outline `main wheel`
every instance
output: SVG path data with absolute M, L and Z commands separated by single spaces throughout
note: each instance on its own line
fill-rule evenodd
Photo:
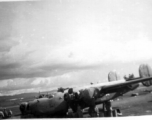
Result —
M 115 108 L 112 112 L 113 117 L 117 117 L 117 110 Z
M 104 112 L 102 108 L 99 108 L 99 117 L 104 117 Z

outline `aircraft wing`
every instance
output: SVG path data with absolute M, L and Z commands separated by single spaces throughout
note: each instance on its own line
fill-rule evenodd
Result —
M 136 83 L 143 82 L 147 81 L 152 80 L 152 77 L 148 77 L 144 78 L 139 78 L 128 81 L 124 80 L 120 80 L 112 82 L 107 83 L 109 84 L 101 85 L 101 91 L 105 92 L 109 92 L 107 91 L 118 89 L 126 86 L 129 85 Z
M 119 90 L 118 89 L 135 83 L 143 82 L 147 81 L 152 80 L 152 77 L 146 77 L 144 78 L 138 78 L 127 81 L 123 79 L 124 80 L 113 81 L 111 82 L 99 83 L 86 86 L 78 87 L 74 88 L 74 91 L 76 91 L 92 88 L 98 88 L 101 92 L 105 93 L 109 93 L 109 91 L 111 91 L 115 92 L 115 90 Z
M 124 80 L 120 80 L 107 83 L 104 83 L 104 85 L 100 84 L 97 85 L 97 84 L 91 87 L 93 87 L 100 88 L 100 92 L 104 94 L 111 93 L 111 91 L 114 92 L 116 92 L 116 94 L 113 95 L 115 96 L 107 97 L 103 97 L 99 98 L 96 100 L 96 104 L 100 104 L 104 102 L 117 97 L 121 95 L 119 94 L 117 94 L 118 91 L 123 92 L 123 88 L 129 85 L 141 82 L 146 81 L 152 80 L 152 77 L 149 77 L 145 78 L 139 78 L 128 81 Z

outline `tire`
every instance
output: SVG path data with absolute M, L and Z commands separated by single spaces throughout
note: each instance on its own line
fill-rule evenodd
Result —
M 3 118 L 0 114 L 0 119 L 4 119 Z
M 99 117 L 104 117 L 104 113 L 103 112 L 99 112 Z
M 73 118 L 73 112 L 72 111 L 68 111 L 68 116 L 67 114 L 68 118 Z
M 113 117 L 117 117 L 117 110 L 113 109 L 115 110 L 112 111 Z
M 104 112 L 102 108 L 99 108 L 99 117 L 105 117 Z

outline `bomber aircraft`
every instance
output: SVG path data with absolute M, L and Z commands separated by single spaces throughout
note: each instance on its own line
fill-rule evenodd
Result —
M 108 114 L 112 114 L 112 108 L 110 100 L 112 100 L 130 91 L 135 89 L 139 86 L 138 82 L 142 82 L 143 85 L 148 87 L 148 86 L 152 85 L 152 72 L 151 68 L 147 65 L 146 64 L 142 64 L 139 68 L 139 76 L 141 77 L 135 78 L 134 77 L 121 80 L 119 78 L 115 72 L 110 72 L 108 76 L 108 78 L 109 82 L 103 83 L 94 84 L 86 86 L 80 87 L 70 88 L 66 90 L 63 92 L 57 92 L 52 95 L 52 97 L 48 98 L 41 98 L 35 99 L 32 101 L 21 103 L 20 108 L 20 110 L 22 114 L 22 116 L 25 116 L 30 115 L 34 117 L 48 117 L 52 118 L 65 117 L 83 117 L 83 111 L 85 108 L 89 108 L 88 112 L 91 117 L 97 117 L 106 116 L 102 113 L 106 110 Z M 95 106 L 99 104 L 103 104 L 103 111 L 101 111 Z M 104 96 L 106 96 L 106 94 L 112 94 L 109 98 Z M 108 115 L 111 116 L 113 115 Z

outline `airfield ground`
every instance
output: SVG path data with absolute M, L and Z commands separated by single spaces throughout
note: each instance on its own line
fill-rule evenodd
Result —
M 112 102 L 113 107 L 117 107 L 121 110 L 122 114 L 122 116 L 137 116 L 148 115 L 152 115 L 152 87 L 139 87 L 139 88 L 133 91 L 129 92 L 126 94 L 120 97 L 116 100 Z M 20 115 L 19 107 L 18 103 L 17 105 L 11 106 L 6 105 L 6 107 L 12 110 L 13 111 L 13 115 L 12 118 L 20 118 L 19 113 Z M 140 95 L 136 96 L 132 96 L 131 97 L 132 93 L 137 93 Z M 33 96 L 34 97 L 30 96 L 32 97 L 27 99 L 32 99 L 35 97 Z M 101 105 L 97 105 L 100 107 L 101 107 Z

